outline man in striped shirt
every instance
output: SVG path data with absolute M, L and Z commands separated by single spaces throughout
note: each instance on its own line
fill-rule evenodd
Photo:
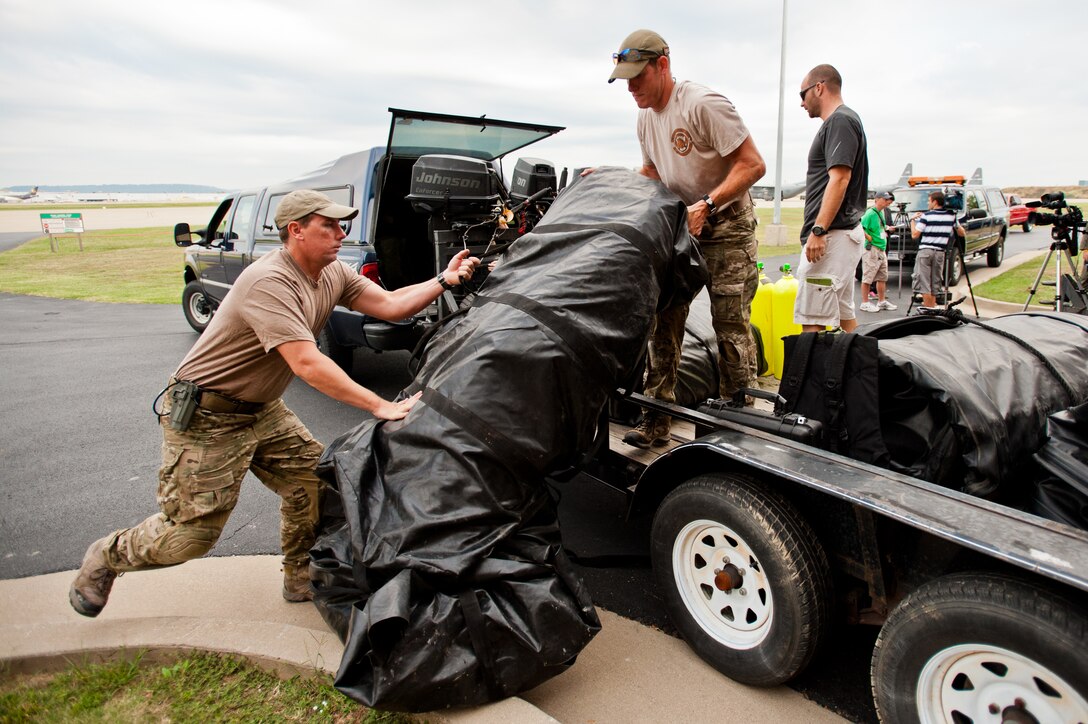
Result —
M 937 307 L 936 292 L 944 286 L 945 252 L 954 233 L 963 238 L 965 229 L 957 223 L 955 211 L 945 208 L 945 194 L 939 190 L 929 194 L 928 203 L 929 210 L 911 219 L 911 230 L 912 238 L 919 239 L 919 249 L 915 262 L 913 277 L 913 292 L 922 294 L 922 305 L 926 307 Z

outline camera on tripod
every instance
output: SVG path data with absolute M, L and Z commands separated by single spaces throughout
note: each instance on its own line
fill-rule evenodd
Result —
M 1080 208 L 1067 203 L 1063 192 L 1058 191 L 1042 195 L 1039 201 L 1030 202 L 1025 205 L 1033 209 L 1044 208 L 1055 210 L 1053 214 L 1040 211 L 1034 211 L 1029 214 L 1029 222 L 1041 226 L 1050 225 L 1054 226 L 1051 233 L 1053 240 L 1067 242 L 1073 255 L 1078 253 L 1077 235 L 1076 231 L 1086 225 Z M 1061 209 L 1067 209 L 1064 214 Z

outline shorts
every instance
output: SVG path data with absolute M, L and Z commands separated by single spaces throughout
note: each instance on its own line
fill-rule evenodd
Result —
M 944 290 L 945 251 L 929 248 L 921 248 L 917 255 L 912 276 L 912 287 L 915 292 L 934 295 Z
M 839 326 L 842 320 L 852 320 L 856 318 L 854 307 L 854 277 L 858 263 L 863 253 L 864 232 L 859 224 L 851 230 L 838 229 L 829 231 L 827 235 L 827 252 L 818 262 L 809 262 L 802 248 L 797 274 L 799 284 L 793 320 L 800 325 Z
M 885 250 L 873 246 L 869 250 L 865 251 L 862 260 L 862 282 L 870 285 L 876 282 L 886 282 L 888 278 L 888 269 L 887 256 Z

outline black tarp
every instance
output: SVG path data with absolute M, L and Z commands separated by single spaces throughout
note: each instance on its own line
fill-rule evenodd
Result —
M 911 318 L 860 330 L 879 339 L 879 426 L 892 458 L 891 467 L 916 477 L 974 494 L 1020 504 L 1030 495 L 1032 455 L 1045 443 L 1047 415 L 1088 401 L 1088 318 L 1056 313 L 1021 313 L 977 323 L 953 323 L 936 319 Z
M 1088 402 L 1050 415 L 1047 425 L 1047 441 L 1033 457 L 1047 475 L 1038 485 L 1032 507 L 1032 511 L 1045 517 L 1088 530 Z
M 366 422 L 329 446 L 318 469 L 330 486 L 322 503 L 318 540 L 311 554 L 316 606 L 346 643 L 335 686 L 365 704 L 387 710 L 424 711 L 477 704 L 522 692 L 567 669 L 600 627 L 592 602 L 564 556 L 553 503 L 543 478 L 575 463 L 592 445 L 601 411 L 613 389 L 628 384 L 643 354 L 654 313 L 674 299 L 689 300 L 705 281 L 706 267 L 687 232 L 685 205 L 661 185 L 623 169 L 600 169 L 563 192 L 537 227 L 512 245 L 465 312 L 454 316 L 426 345 L 417 375 L 405 395 L 421 389 L 424 397 L 402 422 Z

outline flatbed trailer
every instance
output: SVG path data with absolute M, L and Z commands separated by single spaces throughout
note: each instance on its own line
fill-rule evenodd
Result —
M 632 394 L 633 403 L 673 416 L 673 437 L 666 446 L 644 450 L 622 443 L 625 426 L 610 422 L 608 447 L 597 454 L 585 472 L 628 495 L 630 516 L 652 515 L 651 547 L 654 569 L 671 618 L 693 650 L 722 673 L 749 685 L 779 685 L 800 673 L 827 639 L 833 617 L 881 626 L 872 660 L 872 684 L 878 715 L 887 722 L 1088 721 L 1088 532 L 701 412 Z

